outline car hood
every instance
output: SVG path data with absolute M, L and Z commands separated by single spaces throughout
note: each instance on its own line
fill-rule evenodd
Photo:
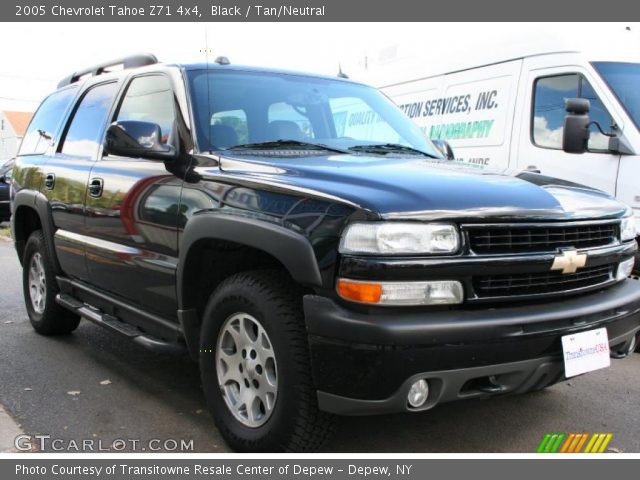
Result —
M 220 158 L 220 169 L 226 175 L 256 182 L 331 198 L 371 211 L 384 218 L 404 219 L 473 218 L 572 219 L 613 218 L 625 215 L 629 208 L 602 192 L 556 179 L 531 173 L 508 175 L 474 171 L 458 164 L 415 157 L 400 157 L 353 155 L 301 156 L 284 156 L 277 159 L 243 155 Z

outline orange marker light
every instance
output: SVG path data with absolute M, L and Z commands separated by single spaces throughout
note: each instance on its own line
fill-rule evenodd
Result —
M 355 282 L 341 279 L 337 281 L 337 293 L 343 298 L 348 300 L 362 303 L 375 304 L 379 303 L 382 295 L 382 285 L 369 283 Z

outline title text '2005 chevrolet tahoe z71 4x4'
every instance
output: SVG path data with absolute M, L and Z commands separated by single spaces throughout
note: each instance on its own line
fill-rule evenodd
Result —
M 630 352 L 640 325 L 640 284 L 628 278 L 637 246 L 629 209 L 603 193 L 531 173 L 511 177 L 467 172 L 451 165 L 398 108 L 375 89 L 345 79 L 233 66 L 226 59 L 203 65 L 159 65 L 151 55 L 141 55 L 75 72 L 40 105 L 21 146 L 12 178 L 13 234 L 22 265 L 26 307 L 35 330 L 45 336 L 72 332 L 82 316 L 157 351 L 187 350 L 200 364 L 203 388 L 213 417 L 230 446 L 243 451 L 312 450 L 329 436 L 335 416 L 424 411 L 446 401 L 525 392 L 544 388 L 567 377 L 609 365 L 610 348 L 616 357 Z M 108 72 L 118 62 L 125 68 Z

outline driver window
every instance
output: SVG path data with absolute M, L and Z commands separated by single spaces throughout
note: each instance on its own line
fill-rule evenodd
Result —
M 534 144 L 541 147 L 556 149 L 562 149 L 563 122 L 566 114 L 565 107 L 565 100 L 569 98 L 584 98 L 590 100 L 591 107 L 589 115 L 591 121 L 597 121 L 605 132 L 610 133 L 614 123 L 611 117 L 589 83 L 581 74 L 567 74 L 540 78 L 536 80 L 532 123 L 533 127 L 532 136 Z M 592 125 L 590 139 L 588 145 L 589 151 L 602 152 L 608 150 L 608 137 L 602 134 L 595 125 Z
M 149 75 L 134 78 L 129 85 L 119 110 L 116 121 L 143 121 L 155 123 L 161 127 L 161 143 L 169 143 L 175 117 L 173 92 L 168 78 L 163 75 Z

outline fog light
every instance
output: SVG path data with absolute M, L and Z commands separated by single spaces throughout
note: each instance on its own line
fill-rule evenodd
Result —
M 635 262 L 635 258 L 630 258 L 620 263 L 617 270 L 616 280 L 623 280 L 631 275 Z
M 407 397 L 408 403 L 411 407 L 417 408 L 422 406 L 427 400 L 429 391 L 428 383 L 425 379 L 420 379 L 412 384 Z

